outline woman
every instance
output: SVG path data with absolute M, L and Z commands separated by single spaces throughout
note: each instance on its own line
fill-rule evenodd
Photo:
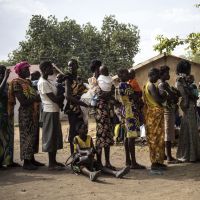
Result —
M 165 146 L 167 159 L 167 163 L 169 164 L 173 164 L 177 163 L 176 159 L 172 157 L 171 149 L 172 143 L 175 139 L 175 109 L 177 105 L 179 99 L 179 95 L 177 95 L 177 90 L 169 85 L 167 81 L 171 78 L 170 77 L 169 73 L 170 69 L 169 67 L 165 65 L 160 67 L 160 82 L 158 86 L 159 92 L 162 97 L 162 98 L 166 99 L 166 105 L 164 109 L 164 114 L 165 134 Z
M 95 117 L 97 126 L 96 127 L 97 131 L 96 135 L 96 139 L 97 157 L 97 161 L 100 166 L 102 166 L 102 150 L 104 147 L 105 159 L 105 168 L 116 169 L 111 165 L 110 160 L 110 146 L 114 144 L 113 135 L 113 127 L 111 119 L 114 115 L 113 110 L 109 102 L 109 98 L 111 97 L 103 94 L 106 94 L 101 91 L 100 87 L 97 87 L 96 91 L 98 98 L 98 99 L 96 107 L 96 112 Z M 100 73 L 99 71 L 102 64 L 101 61 L 97 60 L 93 60 L 91 64 L 91 70 L 93 74 L 94 72 L 94 77 L 97 79 L 99 77 Z
M 35 133 L 36 125 L 38 123 L 35 119 L 35 114 L 38 110 L 35 110 L 34 103 L 40 101 L 40 99 L 36 92 L 36 91 L 32 86 L 31 81 L 26 78 L 30 78 L 30 73 L 29 68 L 30 66 L 28 62 L 24 61 L 15 65 L 15 73 L 19 76 L 11 82 L 10 91 L 9 102 L 14 104 L 15 98 L 15 96 L 18 100 L 20 104 L 19 111 L 19 121 L 20 143 L 20 156 L 21 160 L 24 160 L 23 168 L 29 170 L 33 170 L 37 169 L 38 166 L 43 166 L 43 164 L 35 160 L 34 155 L 36 153 L 34 150 Z
M 16 167 L 21 166 L 18 164 L 13 162 L 13 153 L 14 133 L 14 128 L 12 123 L 13 115 L 11 116 L 8 115 L 8 87 L 7 80 L 9 76 L 10 72 L 10 70 L 8 69 L 6 69 L 6 67 L 2 65 L 0 65 L 0 168 L 3 168 L 3 164 L 4 165 L 8 167 Z
M 70 150 L 72 155 L 74 152 L 74 146 L 73 144 L 74 138 L 77 134 L 75 130 L 76 124 L 78 122 L 84 122 L 83 117 L 83 115 L 80 106 L 87 107 L 89 106 L 80 100 L 81 97 L 87 90 L 83 83 L 78 80 L 77 76 L 78 64 L 77 60 L 73 59 L 71 59 L 68 63 L 68 69 L 69 73 L 67 79 L 67 103 L 65 107 L 65 113 L 68 114 L 69 126 L 69 133 L 68 140 L 70 144 Z
M 63 142 L 62 133 L 59 114 L 60 111 L 59 104 L 62 101 L 63 95 L 59 96 L 57 96 L 57 89 L 55 85 L 49 79 L 48 81 L 48 76 L 53 75 L 53 67 L 52 63 L 48 61 L 44 61 L 39 66 L 42 73 L 42 78 L 41 76 L 38 82 L 38 89 L 41 99 L 43 107 L 42 119 L 43 125 L 42 130 L 43 134 L 42 139 L 42 148 L 43 152 L 48 152 L 49 162 L 49 167 L 48 165 L 49 170 L 58 170 L 63 169 L 61 168 L 65 166 L 63 164 L 56 161 L 56 157 L 57 151 L 58 150 L 63 148 Z
M 182 60 L 178 63 L 176 71 L 177 72 L 177 76 L 176 85 L 181 94 L 181 98 L 180 107 L 182 109 L 183 113 L 180 130 L 180 134 L 179 139 L 177 153 L 177 159 L 183 162 L 195 162 L 199 160 L 200 160 L 200 138 L 198 130 L 196 110 L 196 106 L 195 104 L 196 100 L 189 87 L 189 83 L 186 81 L 188 75 L 189 77 L 191 70 L 191 64 L 187 61 Z
M 162 106 L 163 101 L 160 96 L 157 88 L 155 85 L 159 78 L 159 70 L 155 68 L 151 68 L 148 74 L 149 81 L 147 83 L 144 87 L 143 94 L 144 92 L 144 104 L 145 102 L 144 111 L 145 120 L 146 132 L 147 140 L 149 147 L 150 152 L 151 168 L 153 170 L 161 170 L 166 169 L 166 165 L 162 164 L 164 163 L 164 152 L 165 148 L 164 141 L 164 110 Z
M 145 167 L 141 165 L 136 162 L 135 149 L 135 139 L 139 136 L 140 128 L 140 122 L 138 112 L 138 101 L 139 97 L 137 93 L 132 89 L 131 85 L 126 82 L 129 80 L 129 71 L 126 69 L 122 69 L 118 70 L 118 77 L 119 77 L 121 81 L 119 84 L 119 92 L 121 96 L 121 101 L 123 106 L 124 112 L 124 116 L 126 124 L 126 135 L 124 143 L 126 156 L 126 166 L 130 166 L 131 169 L 145 169 Z

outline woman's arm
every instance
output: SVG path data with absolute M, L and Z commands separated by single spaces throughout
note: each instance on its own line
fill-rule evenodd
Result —
M 154 84 L 151 83 L 148 88 L 148 89 L 150 93 L 157 103 L 161 104 L 166 100 L 162 98 L 159 93 L 157 89 Z
M 28 106 L 32 104 L 32 103 L 36 101 L 37 102 L 41 101 L 40 100 L 40 99 L 39 95 L 38 95 L 33 98 L 29 98 L 29 99 L 22 93 L 24 92 L 15 92 L 15 95 L 18 100 L 20 104 L 20 105 L 24 106 Z
M 0 85 L 0 93 L 3 91 L 6 85 L 7 81 L 8 78 L 10 73 L 10 69 L 6 69 L 5 72 L 4 77 Z
M 77 105 L 84 106 L 84 107 L 88 107 L 89 106 L 85 103 L 79 100 L 72 96 L 72 92 L 71 85 L 72 85 L 71 80 L 67 80 L 67 94 L 66 99 L 71 102 Z
M 179 81 L 177 81 L 177 89 L 178 89 L 180 93 L 182 98 L 182 102 L 181 105 L 182 109 L 187 109 L 189 106 L 189 95 L 185 88 L 184 87 L 183 83 L 182 83 Z
M 57 104 L 59 104 L 63 97 L 63 95 L 58 96 L 54 95 L 53 91 L 52 93 L 46 93 L 46 94 L 51 101 Z

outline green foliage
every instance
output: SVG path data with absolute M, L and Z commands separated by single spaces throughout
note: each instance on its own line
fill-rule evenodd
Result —
M 184 40 L 183 42 L 177 35 L 175 38 L 169 38 L 163 36 L 163 35 L 160 35 L 156 36 L 156 40 L 159 42 L 155 45 L 154 44 L 154 49 L 155 51 L 159 51 L 160 54 L 164 53 L 169 54 L 171 54 L 174 49 L 179 45 L 180 45 L 184 44 Z
M 0 60 L 0 65 L 3 65 L 7 67 L 12 65 L 11 64 L 11 63 L 7 61 L 3 60 Z
M 179 38 L 179 36 L 175 36 L 174 38 L 168 38 L 161 35 L 156 36 L 156 40 L 159 42 L 157 44 L 153 46 L 154 50 L 159 52 L 160 54 L 162 53 L 171 54 L 174 49 L 178 46 L 183 44 L 186 45 L 186 50 L 188 50 L 188 54 L 185 56 L 189 59 L 196 62 L 199 62 L 200 60 L 199 55 L 200 57 L 200 33 L 190 33 L 186 38 L 182 39 Z M 198 8 L 200 8 L 200 3 L 197 3 L 195 6 Z
M 100 31 L 89 23 L 82 25 L 77 24 L 75 20 L 71 20 L 66 17 L 63 21 L 59 22 L 54 16 L 49 16 L 47 19 L 40 15 L 33 15 L 30 21 L 28 29 L 26 33 L 26 40 L 20 42 L 18 48 L 9 54 L 9 62 L 14 64 L 22 60 L 27 60 L 32 64 L 38 64 L 41 60 L 48 59 L 55 63 L 59 67 L 65 70 L 68 60 L 73 57 L 77 58 L 81 67 L 80 68 L 80 72 L 83 77 L 87 77 L 90 72 L 89 67 L 88 67 L 92 59 L 100 59 L 107 65 L 112 73 L 117 67 L 130 67 L 133 63 L 133 59 L 139 50 L 139 31 L 137 27 L 131 24 L 124 24 L 117 21 L 114 16 L 107 16 L 104 18 L 102 27 Z
M 190 51 L 189 52 L 189 53 L 186 57 L 191 60 L 196 61 L 200 60 L 199 59 L 200 45 L 200 33 L 190 33 L 185 39 L 181 39 L 177 36 L 174 38 L 169 38 L 165 37 L 162 35 L 158 35 L 155 39 L 159 42 L 155 45 L 154 46 L 154 50 L 160 52 L 158 53 L 162 53 L 171 54 L 172 52 L 177 46 L 185 44 L 186 46 L 186 50 Z
M 104 62 L 111 70 L 112 73 L 116 72 L 116 69 L 120 67 L 124 67 L 129 68 L 133 65 L 133 57 L 138 53 L 139 49 L 139 42 L 140 40 L 139 31 L 137 27 L 131 24 L 127 24 L 119 23 L 112 15 L 110 16 L 106 16 L 103 21 L 103 24 L 101 30 L 102 30 L 103 44 L 102 54 Z
M 198 52 L 200 52 L 200 33 L 190 33 L 185 40 L 185 43 L 189 45 L 188 46 L 187 49 L 191 50 L 193 55 L 194 55 Z
M 200 52 L 196 52 L 194 55 L 192 52 L 193 51 L 188 51 L 185 56 L 185 58 L 194 62 L 199 63 L 200 63 Z

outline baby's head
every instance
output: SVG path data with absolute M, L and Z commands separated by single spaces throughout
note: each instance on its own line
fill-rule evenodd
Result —
M 186 79 L 189 84 L 195 83 L 194 82 L 194 76 L 192 75 L 188 75 Z
M 100 75 L 109 76 L 108 68 L 105 66 L 101 66 L 100 69 Z
M 130 79 L 134 79 L 135 77 L 135 70 L 134 69 L 130 69 L 129 73 L 130 75 Z
M 119 69 L 118 71 L 118 75 L 119 79 L 123 82 L 127 82 L 129 80 L 130 76 L 128 69 L 122 68 L 124 69 Z
M 38 71 L 33 71 L 35 72 L 31 73 L 31 81 L 34 81 L 39 80 L 39 79 L 41 75 L 42 74 Z
M 56 77 L 56 82 L 58 83 L 62 83 L 64 81 L 65 77 L 63 74 L 59 73 L 58 73 Z

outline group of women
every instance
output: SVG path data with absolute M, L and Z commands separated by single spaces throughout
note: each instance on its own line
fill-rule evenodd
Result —
M 191 83 L 187 80 L 191 72 L 191 66 L 189 62 L 185 61 L 181 61 L 177 66 L 177 74 L 176 89 L 170 86 L 166 81 L 170 79 L 169 72 L 170 68 L 167 66 L 163 66 L 159 69 L 155 68 L 150 69 L 147 83 L 144 87 L 143 92 L 143 96 L 144 106 L 137 106 L 138 102 L 136 92 L 131 86 L 130 75 L 126 70 L 119 70 L 120 85 L 121 89 L 120 93 L 122 102 L 113 101 L 110 97 L 112 95 L 104 93 L 98 85 L 95 90 L 98 98 L 95 108 L 96 132 L 96 142 L 97 162 L 100 168 L 103 166 L 102 159 L 102 150 L 104 150 L 105 158 L 105 168 L 115 170 L 110 161 L 110 147 L 114 144 L 113 135 L 113 128 L 114 106 L 119 107 L 123 107 L 123 115 L 125 119 L 127 131 L 127 142 L 125 139 L 126 161 L 126 165 L 130 165 L 134 169 L 145 169 L 145 167 L 137 163 L 135 159 L 134 139 L 139 136 L 134 133 L 139 131 L 138 126 L 139 115 L 143 109 L 143 118 L 142 122 L 145 124 L 147 141 L 149 146 L 151 165 L 152 170 L 162 170 L 167 168 L 164 164 L 165 154 L 165 148 L 168 163 L 187 162 L 197 162 L 200 158 L 200 138 L 197 123 L 196 100 L 190 89 Z M 62 132 L 59 115 L 60 111 L 59 105 L 63 100 L 63 95 L 58 95 L 56 85 L 47 78 L 53 74 L 53 66 L 51 62 L 45 61 L 40 64 L 40 70 L 42 74 L 37 84 L 36 90 L 29 79 L 30 75 L 30 66 L 28 62 L 23 61 L 15 65 L 15 73 L 19 76 L 8 84 L 7 80 L 11 72 L 2 65 L 0 67 L 0 168 L 20 166 L 13 161 L 14 125 L 13 119 L 14 107 L 17 99 L 20 103 L 19 112 L 20 152 L 20 158 L 24 161 L 23 168 L 29 170 L 34 170 L 41 166 L 45 165 L 35 160 L 34 154 L 38 153 L 39 137 L 39 123 L 40 105 L 42 105 L 42 130 L 43 134 L 42 141 L 42 151 L 48 152 L 49 164 L 49 170 L 62 169 L 64 165 L 56 161 L 56 154 L 58 150 L 63 148 L 63 141 Z M 84 122 L 83 114 L 81 108 L 89 105 L 80 100 L 82 95 L 88 90 L 83 83 L 78 77 L 77 71 L 79 66 L 77 60 L 72 59 L 67 63 L 68 73 L 66 77 L 66 104 L 63 112 L 68 115 L 69 127 L 69 141 L 71 154 L 74 154 L 74 138 L 77 134 L 76 129 L 77 122 Z M 174 117 L 178 102 L 180 102 L 180 108 L 183 114 L 181 126 L 177 154 L 177 159 L 173 158 L 171 152 L 171 146 L 174 139 Z M 102 64 L 100 60 L 92 60 L 90 67 L 93 77 L 96 81 L 100 74 L 100 68 Z M 130 119 L 130 108 L 132 113 Z M 130 152 L 132 163 L 129 157 Z

